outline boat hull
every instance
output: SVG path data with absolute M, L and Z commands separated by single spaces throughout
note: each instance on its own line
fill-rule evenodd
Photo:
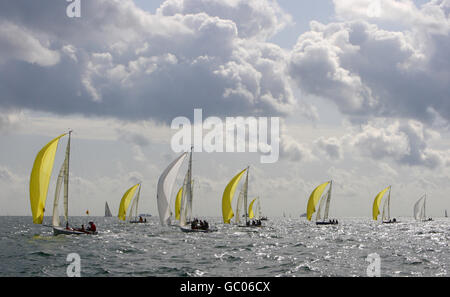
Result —
M 144 222 L 138 221 L 130 221 L 129 223 L 137 224 L 141 223 L 144 224 L 148 222 L 142 221 Z
M 99 234 L 95 231 L 96 232 L 89 231 L 85 231 L 69 230 L 63 227 L 53 227 L 53 231 L 54 235 L 80 235 L 84 234 L 95 235 Z
M 245 228 L 262 228 L 266 226 L 261 225 L 238 225 L 238 227 Z
M 386 224 L 390 224 L 399 223 L 399 221 L 394 221 L 396 222 L 390 221 L 384 221 L 381 223 Z
M 328 222 L 316 222 L 316 225 L 338 225 L 338 223 Z
M 217 231 L 217 229 L 212 229 L 210 228 L 205 230 L 203 229 L 193 229 L 188 226 L 185 227 L 179 226 L 181 231 L 188 233 L 194 233 L 192 232 L 203 233 L 208 233 Z

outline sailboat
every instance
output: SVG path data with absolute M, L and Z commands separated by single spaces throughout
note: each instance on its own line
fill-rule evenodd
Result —
M 413 213 L 415 219 L 418 220 L 425 222 L 426 221 L 432 221 L 432 218 L 427 218 L 426 215 L 426 199 L 427 197 L 425 193 L 419 200 L 415 203 Z
M 397 221 L 395 218 L 391 220 L 390 215 L 390 204 L 391 190 L 391 186 L 389 186 L 383 190 L 379 193 L 377 195 L 374 200 L 373 207 L 373 220 L 377 220 L 380 213 L 379 206 L 380 208 L 381 201 L 387 191 L 389 191 L 388 196 L 384 201 L 382 215 L 382 223 L 397 223 Z
M 222 210 L 223 220 L 225 224 L 230 224 L 232 218 L 235 217 L 235 224 L 241 227 L 252 227 L 248 218 L 247 204 L 248 198 L 248 187 L 249 167 L 247 167 L 231 179 L 231 180 L 227 185 L 224 191 L 222 199 Z M 245 172 L 247 172 L 245 181 L 241 189 L 236 206 L 236 217 L 232 209 L 232 201 L 238 184 Z M 246 219 L 242 222 L 242 218 Z M 244 213 L 241 215 L 242 210 Z
M 261 211 L 261 206 L 260 197 L 256 197 L 250 204 L 249 209 L 249 218 L 252 219 L 251 215 L 250 214 L 250 209 L 252 205 L 252 202 L 255 201 L 256 203 L 255 213 L 255 217 L 257 220 L 264 221 L 268 221 L 267 216 L 264 216 Z
M 97 234 L 97 231 L 81 230 L 69 228 L 68 216 L 69 178 L 69 170 L 70 150 L 71 136 L 72 130 L 55 138 L 42 148 L 36 156 L 30 178 L 30 201 L 33 219 L 33 223 L 38 224 L 42 224 L 49 184 L 54 163 L 55 156 L 59 141 L 62 137 L 68 134 L 69 136 L 66 148 L 65 158 L 58 175 L 55 192 L 53 211 L 52 226 L 54 235 L 64 234 L 68 235 L 73 234 Z M 61 186 L 64 181 L 64 216 L 66 223 L 66 227 L 61 227 L 58 208 Z
M 187 170 L 182 188 L 178 192 L 176 201 L 176 217 L 178 217 L 180 229 L 184 232 L 212 232 L 218 230 L 210 228 L 208 223 L 205 221 L 199 221 L 192 218 L 193 200 L 194 195 L 193 194 L 192 167 L 192 148 L 190 153 L 189 158 L 188 170 Z
M 163 172 L 159 178 L 157 188 L 157 203 L 159 215 L 160 222 L 163 226 L 167 225 L 171 225 L 171 221 L 170 198 L 174 184 L 180 168 L 184 160 L 187 155 L 187 151 L 183 153 L 171 163 L 168 166 Z
M 259 197 L 255 197 L 251 202 L 248 209 L 248 217 L 251 221 L 252 220 L 251 226 L 258 227 L 263 227 L 261 223 L 262 220 L 261 217 L 260 201 Z M 256 201 L 256 205 L 255 203 Z M 254 206 L 255 204 L 255 208 Z
M 137 210 L 138 208 L 139 196 L 140 198 L 141 183 L 137 183 L 137 184 L 128 189 L 123 196 L 120 203 L 118 217 L 120 220 L 124 221 L 128 218 L 128 223 L 144 223 L 147 221 L 143 221 L 142 218 L 138 220 Z M 131 203 L 130 209 L 127 216 L 127 211 L 130 204 Z M 137 194 L 135 196 L 136 190 Z
M 320 185 L 314 189 L 309 198 L 307 206 L 307 214 L 306 216 L 309 221 L 311 221 L 313 213 L 316 212 L 316 207 L 319 203 L 319 207 L 317 211 L 316 218 L 316 225 L 334 225 L 338 224 L 338 220 L 330 220 L 328 219 L 330 203 L 331 199 L 332 187 L 332 181 L 328 181 Z M 322 195 L 328 185 L 329 185 L 328 191 L 323 195 Z M 322 210 L 324 207 L 325 204 L 325 208 L 323 212 L 323 217 L 322 214 Z
M 109 207 L 107 202 L 105 202 L 105 217 L 112 217 L 112 214 Z
M 447 210 L 445 210 L 445 217 L 448 218 Z

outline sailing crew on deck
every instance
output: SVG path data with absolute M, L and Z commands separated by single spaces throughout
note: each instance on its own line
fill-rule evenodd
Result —
M 89 227 L 88 225 L 87 231 L 97 232 L 96 231 L 96 226 L 93 222 L 89 222 Z

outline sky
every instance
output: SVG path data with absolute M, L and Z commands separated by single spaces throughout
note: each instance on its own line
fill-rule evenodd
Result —
M 220 217 L 222 194 L 229 179 L 249 165 L 249 196 L 261 198 L 262 212 L 270 217 L 286 215 L 296 217 L 305 212 L 308 198 L 314 188 L 325 181 L 334 180 L 330 215 L 334 217 L 370 217 L 374 196 L 391 184 L 391 213 L 395 216 L 411 216 L 414 203 L 427 192 L 427 214 L 438 218 L 450 207 L 450 36 L 450 1 L 440 0 L 332 0 L 311 1 L 267 0 L 172 0 L 160 1 L 104 0 L 80 1 L 80 17 L 69 18 L 66 12 L 69 2 L 54 0 L 8 0 L 0 2 L 0 215 L 31 215 L 29 196 L 29 179 L 34 159 L 38 151 L 53 138 L 70 129 L 74 130 L 71 147 L 69 215 L 83 215 L 88 209 L 91 215 L 103 215 L 106 200 L 113 213 L 117 213 L 121 197 L 127 189 L 137 182 L 142 182 L 139 212 L 157 215 L 156 188 L 158 178 L 169 163 L 180 154 L 171 149 L 171 140 L 177 130 L 171 129 L 171 121 L 180 115 L 193 120 L 194 108 L 202 108 L 203 117 L 280 117 L 280 155 L 277 162 L 262 164 L 259 153 L 215 153 L 197 152 L 193 154 L 194 198 L 194 215 Z M 47 199 L 47 206 L 52 205 L 57 172 L 63 161 L 67 137 L 60 141 Z M 188 165 L 184 162 L 174 188 L 181 186 Z M 51 207 L 47 207 L 46 216 L 51 216 Z

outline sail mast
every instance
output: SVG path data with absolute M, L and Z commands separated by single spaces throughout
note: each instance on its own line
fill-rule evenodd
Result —
M 188 183 L 187 188 L 188 192 L 187 211 L 187 216 L 186 216 L 188 221 L 191 221 L 192 211 L 193 197 L 192 178 L 192 155 L 193 147 L 192 145 L 191 149 L 189 161 L 188 172 Z
M 389 221 L 391 217 L 390 214 L 390 204 L 391 190 L 391 186 L 389 187 L 388 202 L 388 219 Z
M 327 196 L 325 211 L 323 220 L 326 221 L 328 218 L 330 202 L 331 198 L 332 182 L 333 181 L 330 181 L 330 185 L 329 190 Z
M 246 225 L 248 221 L 248 211 L 247 206 L 248 200 L 247 202 L 248 196 L 248 180 L 249 170 L 249 166 L 247 167 L 247 171 L 246 180 L 244 186 L 244 203 L 245 217 L 245 221 Z
M 69 169 L 70 153 L 71 135 L 72 131 L 70 129 L 69 134 L 68 143 L 67 143 L 65 160 L 64 181 L 64 217 L 67 224 L 68 222 L 68 200 L 69 180 Z
M 136 202 L 135 207 L 135 217 L 137 220 L 138 214 L 138 204 L 140 196 L 141 186 L 141 184 L 139 184 L 138 192 L 135 198 Z

